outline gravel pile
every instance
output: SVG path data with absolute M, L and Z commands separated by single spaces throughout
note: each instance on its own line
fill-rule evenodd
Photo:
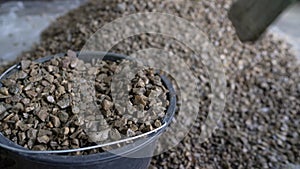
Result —
M 190 51 L 172 39 L 159 36 L 147 35 L 135 36 L 116 46 L 112 51 L 124 53 L 134 50 L 149 47 L 160 47 L 182 54 L 186 61 L 193 65 L 193 70 L 201 82 L 202 96 L 200 103 L 199 117 L 187 137 L 175 148 L 170 151 L 153 158 L 151 168 L 276 168 L 287 168 L 287 164 L 300 164 L 299 138 L 300 134 L 299 126 L 300 118 L 300 73 L 299 66 L 293 54 L 290 53 L 288 44 L 274 38 L 269 33 L 255 43 L 243 44 L 239 41 L 227 16 L 232 0 L 188 1 L 175 0 L 171 1 L 144 1 L 122 2 L 117 0 L 107 1 L 90 0 L 90 2 L 60 18 L 56 21 L 43 33 L 42 42 L 31 51 L 24 54 L 23 58 L 33 59 L 48 54 L 53 54 L 65 51 L 69 49 L 80 50 L 88 38 L 104 24 L 124 15 L 137 12 L 155 11 L 169 13 L 182 17 L 193 22 L 203 30 L 219 52 L 226 69 L 228 94 L 223 118 L 217 131 L 207 142 L 201 144 L 197 141 L 201 131 L 200 127 L 208 111 L 210 101 L 209 97 L 210 89 L 207 76 L 202 65 L 188 60 Z
M 116 62 L 108 61 L 93 61 L 93 63 L 86 63 L 76 57 L 76 53 L 69 51 L 66 57 L 56 57 L 44 63 L 39 63 L 26 60 L 21 61 L 21 69 L 7 78 L 0 81 L 3 85 L 0 89 L 0 131 L 7 137 L 16 143 L 26 148 L 34 150 L 53 150 L 72 149 L 94 145 L 114 141 L 148 132 L 156 128 L 160 127 L 168 106 L 167 95 L 168 90 L 164 86 L 159 75 L 155 74 L 155 70 L 150 68 L 139 71 L 128 88 L 130 101 L 124 106 L 125 110 L 116 108 L 117 104 L 112 102 L 111 85 L 113 75 L 119 71 L 118 64 L 126 64 L 130 61 L 120 61 Z M 90 151 L 83 154 L 94 153 L 98 151 Z M 78 152 L 75 154 L 80 154 L 84 152 Z

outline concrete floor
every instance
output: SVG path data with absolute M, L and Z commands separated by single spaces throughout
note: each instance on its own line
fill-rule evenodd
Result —
M 300 3 L 296 3 L 298 4 L 293 5 L 282 14 L 275 23 L 271 26 L 269 30 L 279 37 L 284 39 L 293 46 L 293 49 L 300 61 Z
M 31 48 L 33 44 L 38 42 L 40 37 L 40 33 L 53 21 L 58 17 L 62 15 L 72 9 L 77 7 L 86 0 L 54 0 L 50 1 L 32 0 L 28 0 L 24 1 L 12 1 L 4 2 L 0 3 L 0 65 L 5 63 L 5 62 L 14 60 L 22 51 L 27 50 Z

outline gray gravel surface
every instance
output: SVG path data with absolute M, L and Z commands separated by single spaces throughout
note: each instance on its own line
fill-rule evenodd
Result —
M 42 42 L 31 51 L 24 54 L 23 58 L 33 59 L 40 56 L 62 52 L 68 49 L 80 50 L 86 40 L 102 25 L 118 17 L 137 12 L 158 11 L 173 14 L 194 22 L 205 32 L 218 51 L 226 68 L 227 82 L 227 100 L 223 118 L 217 131 L 207 142 L 201 144 L 197 141 L 201 131 L 200 127 L 207 113 L 210 101 L 209 97 L 210 89 L 207 76 L 202 65 L 188 60 L 189 50 L 172 39 L 159 36 L 147 35 L 136 36 L 126 40 L 121 44 L 117 45 L 112 51 L 126 53 L 132 50 L 150 47 L 162 47 L 176 52 L 180 51 L 185 59 L 193 65 L 193 71 L 199 77 L 203 96 L 200 100 L 200 106 L 199 117 L 188 135 L 176 148 L 153 158 L 150 168 L 243 168 L 285 168 L 290 164 L 300 164 L 299 142 L 300 131 L 298 127 L 300 120 L 300 70 L 295 58 L 289 51 L 290 46 L 280 40 L 276 40 L 268 33 L 255 43 L 243 44 L 239 41 L 234 30 L 227 16 L 227 12 L 232 2 L 231 0 L 189 1 L 176 0 L 172 1 L 143 1 L 123 2 L 115 0 L 108 1 L 92 0 L 90 2 L 60 18 L 49 27 L 42 35 Z

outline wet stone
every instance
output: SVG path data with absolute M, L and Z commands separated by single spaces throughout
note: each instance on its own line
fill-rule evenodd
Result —
M 32 150 L 39 151 L 43 151 L 47 150 L 47 149 L 46 145 L 37 145 L 33 146 Z
M 3 113 L 7 110 L 5 106 L 4 105 L 0 103 L 0 115 Z
M 64 99 L 62 99 L 57 102 L 57 105 L 62 109 L 64 109 L 70 106 L 70 100 L 68 95 L 64 95 L 63 98 Z
M 36 112 L 36 114 L 39 118 L 40 120 L 44 122 L 49 115 L 50 114 L 46 111 L 48 110 L 42 109 L 41 110 Z
M 24 60 L 22 61 L 21 62 L 21 66 L 22 70 L 27 70 L 27 69 L 31 64 L 32 62 L 28 60 Z
M 38 96 L 38 93 L 34 91 L 30 90 L 32 91 L 26 91 L 26 95 L 30 98 L 33 99 Z
M 72 106 L 72 113 L 75 114 L 79 114 L 80 112 L 80 108 L 76 106 Z
M 8 90 L 10 94 L 16 95 L 20 90 L 20 88 L 16 85 L 14 85 L 8 88 L 10 89 Z
M 71 132 L 70 131 L 69 127 L 65 127 L 62 129 L 62 133 L 65 135 L 67 135 Z
M 60 145 L 55 141 L 50 141 L 50 146 L 53 148 L 58 147 Z
M 126 134 L 128 138 L 129 137 L 135 136 L 135 132 L 131 129 L 128 129 Z
M 121 135 L 117 129 L 113 129 L 109 131 L 111 132 L 109 134 L 111 139 L 113 140 L 117 140 L 121 139 Z
M 49 103 L 55 103 L 55 100 L 53 96 L 47 96 L 47 98 L 46 98 Z
M 77 148 L 80 144 L 80 143 L 78 139 L 73 139 L 71 142 L 71 144 L 76 146 Z
M 51 118 L 52 124 L 55 125 L 53 126 L 57 128 L 60 127 L 61 123 L 59 118 L 57 117 L 52 115 Z
M 48 136 L 52 135 L 52 131 L 47 130 L 43 129 L 39 129 L 41 130 L 38 130 L 38 137 L 45 136 L 43 135 L 48 135 Z
M 134 103 L 138 105 L 139 104 L 141 104 L 145 106 L 147 104 L 146 100 L 147 98 L 145 96 L 141 95 L 135 95 L 134 98 Z
M 89 135 L 89 139 L 94 142 L 99 142 L 107 140 L 109 137 L 109 129 L 107 129 L 102 131 L 96 132 L 90 132 Z
M 0 95 L 0 99 L 5 99 L 11 97 L 6 95 L 1 94 Z
M 5 80 L 1 80 L 1 82 L 4 86 L 8 87 L 12 86 L 16 84 L 16 81 L 11 79 L 3 79 Z
M 59 120 L 65 123 L 66 122 L 67 122 L 69 118 L 69 114 L 67 112 L 63 111 L 62 111 L 58 113 Z
M 38 131 L 37 129 L 29 129 L 27 132 L 27 137 L 30 139 L 34 139 L 32 140 L 36 139 Z
M 17 103 L 13 108 L 14 111 L 18 112 L 22 112 L 24 109 L 24 105 L 21 103 Z
M 113 104 L 113 103 L 105 99 L 102 103 L 102 106 L 104 110 L 110 110 L 112 108 Z
M 156 128 L 157 127 L 158 128 L 159 126 L 160 128 L 162 124 L 161 124 L 160 120 L 156 120 L 154 124 Z
M 8 88 L 4 87 L 1 87 L 0 90 L 0 94 L 5 95 L 3 96 L 8 96 L 9 94 Z
M 18 144 L 23 145 L 25 143 L 26 135 L 24 132 L 20 132 L 22 133 L 18 133 Z
M 28 75 L 29 74 L 23 71 L 19 71 L 17 77 L 18 75 L 18 79 L 25 79 Z
M 51 139 L 47 136 L 45 135 L 43 136 L 37 137 L 37 141 L 40 143 L 42 143 L 47 144 L 50 140 Z

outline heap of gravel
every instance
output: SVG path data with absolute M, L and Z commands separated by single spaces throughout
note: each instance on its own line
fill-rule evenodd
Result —
M 56 21 L 43 33 L 41 42 L 31 51 L 24 54 L 23 58 L 33 59 L 43 55 L 59 53 L 68 49 L 79 50 L 90 36 L 104 24 L 113 20 L 118 17 L 132 13 L 139 12 L 155 11 L 169 13 L 192 21 L 204 31 L 219 53 L 226 69 L 228 94 L 226 105 L 220 127 L 209 141 L 201 144 L 197 142 L 201 131 L 200 126 L 208 111 L 210 101 L 209 97 L 210 89 L 207 76 L 202 66 L 187 59 L 191 51 L 180 45 L 172 39 L 159 36 L 146 35 L 136 36 L 124 41 L 111 51 L 126 53 L 133 50 L 150 47 L 161 47 L 176 52 L 180 51 L 184 58 L 193 65 L 193 71 L 199 78 L 203 96 L 200 101 L 199 117 L 187 137 L 175 148 L 170 151 L 153 158 L 150 168 L 287 168 L 288 164 L 300 164 L 299 140 L 300 132 L 298 128 L 300 120 L 300 73 L 299 66 L 293 54 L 290 53 L 288 45 L 280 40 L 275 40 L 269 33 L 255 43 L 243 44 L 239 41 L 227 16 L 232 0 L 188 1 L 175 0 L 171 1 L 144 1 L 122 2 L 117 0 L 103 1 L 91 0 L 90 2 L 60 18 Z

